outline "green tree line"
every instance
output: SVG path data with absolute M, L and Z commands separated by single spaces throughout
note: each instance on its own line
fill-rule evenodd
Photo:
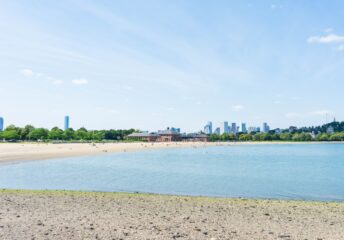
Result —
M 209 136 L 210 141 L 344 141 L 344 131 L 342 132 L 338 132 L 330 134 L 328 133 L 320 133 L 314 136 L 309 133 L 304 132 L 298 133 L 299 132 L 293 133 L 279 133 L 281 134 L 273 133 L 249 133 L 231 134 L 225 133 L 221 135 L 213 134 Z
M 126 136 L 136 131 L 134 129 L 124 130 L 88 130 L 85 128 L 81 128 L 77 130 L 70 128 L 65 131 L 57 127 L 55 127 L 49 130 L 44 128 L 36 128 L 31 125 L 27 125 L 23 128 L 10 125 L 4 131 L 0 132 L 0 139 L 4 139 L 8 141 L 16 141 L 20 140 L 25 141 L 47 141 L 51 140 L 60 141 L 88 141 L 119 140 L 124 140 Z

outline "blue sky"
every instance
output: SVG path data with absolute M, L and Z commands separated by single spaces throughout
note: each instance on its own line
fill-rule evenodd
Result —
M 290 126 L 318 125 L 335 116 L 339 120 L 344 120 L 344 102 L 343 98 L 344 82 L 344 1 L 215 1 L 183 0 L 167 1 L 151 0 L 95 1 L 80 0 L 38 1 L 0 0 L 0 115 L 4 117 L 7 124 L 11 123 L 22 126 L 28 123 L 38 126 L 50 128 L 54 126 L 63 127 L 63 119 L 66 114 L 71 115 L 71 126 L 77 128 L 84 126 L 89 129 L 120 128 L 136 128 L 144 130 L 155 130 L 171 126 L 179 127 L 186 131 L 201 130 L 208 120 L 212 120 L 215 125 L 224 120 L 231 122 L 246 122 L 250 126 L 259 126 L 266 120 L 273 128 Z

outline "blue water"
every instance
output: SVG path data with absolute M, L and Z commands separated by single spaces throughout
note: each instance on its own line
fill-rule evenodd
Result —
M 102 191 L 119 191 L 190 195 L 233 197 L 321 200 L 344 201 L 344 144 L 326 144 L 270 145 L 224 146 L 193 148 L 149 150 L 138 152 L 119 153 L 85 157 L 70 158 L 28 162 L 18 164 L 4 165 L 0 166 L 0 188 L 31 189 L 56 189 Z

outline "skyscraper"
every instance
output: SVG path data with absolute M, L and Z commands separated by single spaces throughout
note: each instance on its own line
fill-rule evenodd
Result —
M 229 133 L 229 128 L 228 123 L 229 122 L 225 121 L 221 123 L 220 128 L 220 132 L 221 134 L 225 133 Z
M 241 132 L 246 133 L 247 133 L 247 130 L 246 123 L 242 123 L 241 126 Z
M 207 134 L 212 134 L 213 130 L 212 132 L 212 123 L 210 120 L 204 128 L 204 133 Z
M 0 117 L 0 131 L 3 131 L 4 127 L 4 121 L 3 117 Z
M 220 135 L 221 134 L 220 129 L 219 127 L 215 129 L 214 134 Z
M 64 123 L 64 130 L 70 129 L 69 128 L 69 116 L 65 116 Z
M 269 125 L 265 122 L 264 122 L 262 127 L 262 131 L 263 133 L 267 133 L 271 130 L 270 129 Z
M 238 133 L 237 132 L 237 128 L 236 123 L 232 123 L 231 126 L 231 132 L 234 134 Z

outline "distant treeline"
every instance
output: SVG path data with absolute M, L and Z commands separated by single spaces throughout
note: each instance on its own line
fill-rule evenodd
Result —
M 282 130 L 278 134 L 275 129 L 268 132 L 270 133 L 259 133 L 259 132 L 231 134 L 226 133 L 221 135 L 215 135 L 217 134 L 210 135 L 210 141 L 344 141 L 344 122 L 333 121 L 333 122 L 320 126 L 304 127 L 300 128 L 292 127 Z M 331 129 L 330 133 L 327 132 Z
M 344 121 L 340 122 L 337 121 L 333 121 L 333 122 L 325 124 L 321 126 L 303 127 L 297 129 L 292 132 L 303 133 L 307 132 L 310 133 L 323 133 L 327 132 L 328 128 L 332 126 L 333 130 L 335 133 L 340 132 L 344 132 Z M 288 131 L 288 129 L 287 129 L 283 131 Z
M 305 132 L 299 133 L 282 133 L 278 134 L 274 133 L 251 133 L 247 134 L 243 133 L 235 134 L 230 134 L 224 133 L 226 134 L 218 135 L 214 134 L 210 135 L 210 141 L 344 141 L 344 132 L 340 132 L 329 134 L 331 133 L 321 133 L 313 136 L 309 133 Z
M 36 128 L 32 125 L 28 125 L 23 128 L 17 127 L 13 125 L 9 125 L 4 131 L 0 132 L 0 139 L 4 139 L 8 141 L 16 141 L 20 140 L 25 141 L 36 141 L 40 140 L 45 141 L 51 140 L 70 141 L 92 141 L 115 140 L 124 140 L 126 136 L 134 132 L 134 129 L 124 130 L 88 130 L 85 128 L 81 128 L 77 130 L 70 128 L 65 131 L 57 127 L 55 127 L 50 130 L 43 128 Z

